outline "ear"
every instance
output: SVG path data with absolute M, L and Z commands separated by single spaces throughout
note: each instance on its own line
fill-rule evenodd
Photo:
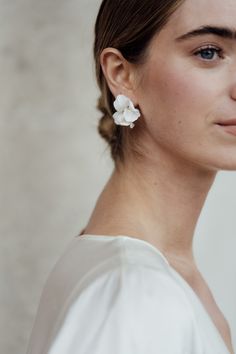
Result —
M 100 61 L 102 69 L 108 85 L 114 97 L 115 97 L 119 94 L 123 94 L 129 97 L 133 101 L 134 105 L 137 105 L 134 89 L 135 81 L 134 82 L 135 77 L 134 66 L 126 60 L 120 52 L 120 51 L 114 48 L 108 47 L 103 50 L 100 56 Z

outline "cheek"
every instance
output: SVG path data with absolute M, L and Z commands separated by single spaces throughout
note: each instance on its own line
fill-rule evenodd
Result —
M 212 104 L 216 99 L 216 86 L 212 84 L 212 80 L 206 81 L 206 73 L 201 73 L 195 69 L 189 70 L 181 69 L 172 65 L 172 67 L 164 67 L 160 70 L 156 71 L 152 70 L 152 74 L 146 76 L 144 87 L 144 100 L 143 108 L 146 120 L 151 131 L 156 132 L 156 136 L 160 138 L 167 138 L 172 141 L 178 139 L 182 141 L 184 134 L 185 142 L 190 141 L 195 136 L 202 133 L 207 124 L 211 114 Z

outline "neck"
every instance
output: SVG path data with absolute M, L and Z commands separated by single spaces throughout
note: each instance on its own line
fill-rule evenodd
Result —
M 164 156 L 155 157 L 145 158 L 145 163 L 138 163 L 133 160 L 127 161 L 125 165 L 115 169 L 98 200 L 96 207 L 89 224 L 92 230 L 98 220 L 100 225 L 107 225 L 100 230 L 103 234 L 107 233 L 133 236 L 148 241 L 162 251 L 168 259 L 178 262 L 194 263 L 193 250 L 193 236 L 197 221 L 208 193 L 215 178 L 216 172 L 205 169 L 201 166 L 176 158 L 168 158 L 168 154 Z

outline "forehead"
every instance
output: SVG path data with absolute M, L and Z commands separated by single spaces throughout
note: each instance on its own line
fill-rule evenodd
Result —
M 176 34 L 176 32 L 181 32 L 197 27 L 204 25 L 216 25 L 221 26 L 236 27 L 236 0 L 185 0 L 181 6 L 173 13 L 166 26 Z

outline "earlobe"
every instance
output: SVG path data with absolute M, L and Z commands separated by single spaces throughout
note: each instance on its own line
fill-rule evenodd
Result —
M 130 66 L 126 59 L 122 55 L 117 49 L 113 48 L 105 48 L 102 52 L 100 56 L 100 62 L 102 69 L 104 75 L 107 83 L 114 97 L 121 93 L 129 95 L 132 95 L 132 85 L 130 81 Z

